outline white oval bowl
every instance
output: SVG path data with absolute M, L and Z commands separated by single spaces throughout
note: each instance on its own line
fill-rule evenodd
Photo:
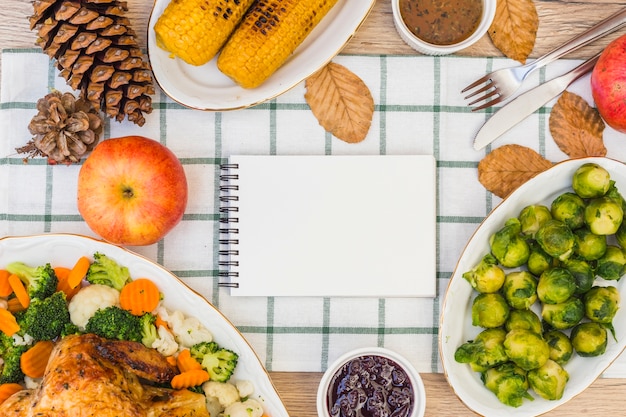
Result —
M 232 377 L 233 381 L 240 380 L 249 380 L 255 385 L 255 391 L 251 398 L 255 398 L 262 404 L 267 415 L 274 417 L 290 417 L 266 370 L 258 357 L 244 337 L 228 319 L 203 297 L 194 291 L 173 274 L 161 266 L 124 248 L 88 237 L 70 234 L 44 234 L 29 236 L 15 236 L 0 238 L 0 269 L 12 261 L 21 261 L 34 266 L 49 263 L 53 266 L 62 266 L 71 267 L 81 255 L 91 258 L 95 252 L 100 252 L 109 256 L 122 265 L 128 267 L 132 278 L 146 277 L 155 282 L 164 296 L 164 305 L 171 310 L 179 310 L 188 317 L 195 317 L 211 331 L 217 343 L 238 353 L 239 361 Z
M 335 360 L 328 368 L 322 377 L 318 387 L 316 407 L 317 406 L 318 417 L 330 417 L 326 400 L 332 377 L 348 362 L 353 359 L 363 356 L 379 356 L 387 358 L 395 362 L 402 367 L 408 376 L 412 385 L 415 402 L 410 417 L 420 417 L 424 416 L 426 403 L 425 389 L 420 375 L 408 360 L 395 352 L 385 348 L 373 347 L 356 349 L 346 353 Z
M 572 358 L 564 367 L 570 375 L 570 379 L 560 400 L 548 401 L 529 391 L 535 399 L 531 401 L 525 400 L 523 405 L 517 408 L 509 407 L 501 403 L 492 392 L 486 389 L 480 379 L 480 374 L 471 370 L 469 365 L 456 362 L 454 358 L 455 351 L 461 344 L 473 339 L 482 329 L 471 325 L 471 305 L 475 292 L 461 275 L 475 266 L 490 249 L 488 242 L 490 236 L 502 227 L 505 221 L 512 217 L 517 217 L 524 207 L 531 204 L 550 204 L 552 200 L 562 193 L 571 190 L 572 175 L 583 163 L 596 163 L 608 170 L 621 193 L 626 194 L 626 165 L 613 159 L 598 157 L 591 157 L 564 161 L 539 174 L 522 185 L 499 204 L 485 219 L 477 229 L 465 248 L 450 280 L 445 296 L 440 320 L 439 341 L 440 355 L 445 375 L 454 392 L 467 407 L 480 415 L 499 417 L 505 414 L 512 417 L 525 417 L 543 414 L 569 401 L 592 384 L 626 347 L 626 308 L 619 308 L 613 322 L 618 342 L 609 335 L 608 345 L 605 354 L 599 357 L 585 358 L 574 354 Z M 615 282 L 597 279 L 595 285 L 612 285 L 617 287 L 621 294 L 626 294 L 626 278 Z
M 401 38 L 410 46 L 417 51 L 423 54 L 430 55 L 445 55 L 454 53 L 467 48 L 474 44 L 486 34 L 495 16 L 497 0 L 483 0 L 483 12 L 480 24 L 474 32 L 466 39 L 458 43 L 449 45 L 437 45 L 423 41 L 409 30 L 402 17 L 399 7 L 399 0 L 392 0 L 392 12 L 396 29 Z

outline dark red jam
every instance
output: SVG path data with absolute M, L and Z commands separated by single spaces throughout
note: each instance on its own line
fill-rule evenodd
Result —
M 350 360 L 337 371 L 330 381 L 327 399 L 327 403 L 331 417 L 409 417 L 412 411 L 415 399 L 411 381 L 402 367 L 393 360 L 377 355 L 365 355 Z

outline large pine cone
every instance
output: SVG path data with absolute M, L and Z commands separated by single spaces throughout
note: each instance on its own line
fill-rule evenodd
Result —
M 85 154 L 93 149 L 99 141 L 99 137 L 102 131 L 102 120 L 90 102 L 81 98 L 77 100 L 72 93 L 61 93 L 56 90 L 38 100 L 37 107 L 38 113 L 31 119 L 28 128 L 33 138 L 26 146 L 16 149 L 19 153 L 26 153 L 29 157 L 42 156 L 47 157 L 50 163 L 62 163 L 66 164 L 77 163 Z
M 74 90 L 80 90 L 80 96 L 90 101 L 97 110 L 102 110 L 109 117 L 121 121 L 125 118 L 141 126 L 146 122 L 143 113 L 149 113 L 153 110 L 151 96 L 155 93 L 150 67 L 139 47 L 129 21 L 124 15 L 128 9 L 126 3 L 115 0 L 34 0 L 33 5 L 34 13 L 30 18 L 31 30 L 36 29 L 39 37 L 36 42 L 51 58 L 56 60 L 60 74 Z

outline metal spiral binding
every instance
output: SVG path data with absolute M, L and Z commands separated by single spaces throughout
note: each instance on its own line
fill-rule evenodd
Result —
M 231 267 L 239 267 L 239 262 L 236 258 L 239 254 L 238 249 L 232 247 L 239 244 L 238 238 L 232 236 L 239 234 L 239 229 L 232 225 L 239 222 L 239 218 L 235 217 L 239 210 L 236 204 L 240 199 L 236 193 L 239 189 L 239 185 L 231 183 L 239 179 L 238 173 L 232 171 L 238 170 L 238 164 L 224 164 L 220 166 L 221 171 L 220 176 L 220 195 L 219 199 L 220 203 L 220 224 L 224 226 L 219 229 L 220 238 L 218 243 L 225 248 L 219 250 L 219 260 L 218 264 L 220 268 L 217 276 L 225 278 L 236 278 L 240 275 L 237 271 L 233 271 Z M 226 281 L 217 283 L 219 287 L 235 288 L 239 288 L 239 282 Z M 222 266 L 226 270 L 221 270 Z

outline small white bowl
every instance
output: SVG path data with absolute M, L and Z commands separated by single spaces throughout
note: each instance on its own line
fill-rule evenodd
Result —
M 413 400 L 413 405 L 411 413 L 408 417 L 424 417 L 426 400 L 423 382 L 419 374 L 411 364 L 405 358 L 390 350 L 383 348 L 372 347 L 370 348 L 362 348 L 351 351 L 343 355 L 330 365 L 324 374 L 319 385 L 317 395 L 317 411 L 319 417 L 330 417 L 330 413 L 327 401 L 327 396 L 334 377 L 346 364 L 354 359 L 362 357 L 371 356 L 381 357 L 391 361 L 398 365 L 408 377 L 412 388 Z
M 475 31 L 467 38 L 459 43 L 447 45 L 439 45 L 426 42 L 412 33 L 406 25 L 401 14 L 399 4 L 400 0 L 392 0 L 392 10 L 396 29 L 400 36 L 407 44 L 420 53 L 428 55 L 445 55 L 453 53 L 469 47 L 483 37 L 489 28 L 495 16 L 497 0 L 483 0 L 483 11 L 480 23 Z

